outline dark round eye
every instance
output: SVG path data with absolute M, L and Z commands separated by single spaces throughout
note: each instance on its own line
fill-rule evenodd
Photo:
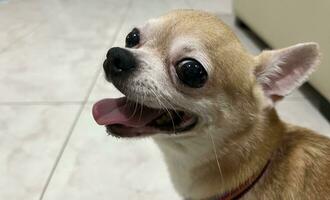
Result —
M 133 47 L 139 44 L 140 40 L 140 33 L 138 29 L 136 28 L 134 28 L 126 37 L 126 42 L 125 46 L 129 48 Z
M 202 87 L 206 82 L 208 76 L 206 71 L 202 65 L 197 61 L 193 59 L 185 59 L 177 64 L 176 68 L 176 72 L 180 80 L 189 87 L 198 88 Z

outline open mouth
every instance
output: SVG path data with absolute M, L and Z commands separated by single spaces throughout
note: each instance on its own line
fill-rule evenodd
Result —
M 191 129 L 197 124 L 197 117 L 189 113 L 182 111 L 167 109 L 169 110 L 152 108 L 129 101 L 125 96 L 121 98 L 113 99 L 104 99 L 94 104 L 93 109 L 93 116 L 96 122 L 100 125 L 105 125 L 109 134 L 122 137 L 133 137 L 149 135 L 158 133 L 173 134 L 177 134 Z

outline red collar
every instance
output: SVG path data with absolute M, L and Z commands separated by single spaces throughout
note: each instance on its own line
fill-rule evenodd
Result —
M 230 191 L 220 196 L 221 197 L 216 199 L 220 200 L 237 200 L 239 199 L 251 189 L 258 181 L 263 175 L 268 167 L 270 162 L 271 161 L 268 161 L 260 173 L 253 176 L 237 188 Z

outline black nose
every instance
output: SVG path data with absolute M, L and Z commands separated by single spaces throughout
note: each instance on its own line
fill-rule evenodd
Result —
M 122 74 L 126 74 L 128 72 L 133 70 L 136 66 L 136 61 L 134 55 L 129 51 L 125 49 L 117 47 L 114 47 L 109 50 L 107 54 L 107 58 L 104 63 L 103 67 L 107 77 L 111 74 L 116 75 Z

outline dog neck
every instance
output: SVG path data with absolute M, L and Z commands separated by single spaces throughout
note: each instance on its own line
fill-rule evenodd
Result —
M 217 127 L 213 127 L 203 128 L 196 136 L 192 136 L 173 138 L 155 138 L 156 143 L 158 144 L 163 153 L 175 188 L 183 197 L 195 199 L 203 199 L 228 192 L 238 187 L 255 174 L 260 172 L 269 160 L 276 149 L 283 133 L 284 125 L 279 119 L 275 110 L 273 109 L 266 111 L 250 126 L 238 132 L 228 133 L 223 133 L 221 128 Z M 220 137 L 225 134 L 228 137 Z

